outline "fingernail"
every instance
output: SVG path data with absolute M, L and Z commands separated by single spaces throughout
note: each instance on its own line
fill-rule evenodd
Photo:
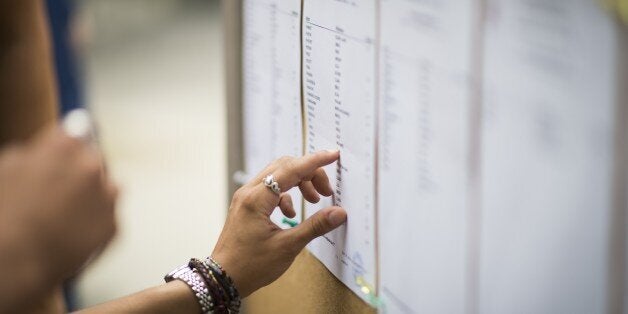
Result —
M 331 153 L 337 153 L 340 151 L 337 149 L 328 149 L 327 151 Z
M 328 214 L 327 218 L 330 224 L 334 226 L 340 225 L 342 223 L 346 220 L 346 214 L 341 210 L 333 210 Z

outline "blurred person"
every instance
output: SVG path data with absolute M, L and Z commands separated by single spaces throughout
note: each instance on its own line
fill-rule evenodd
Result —
M 103 249 L 116 232 L 115 205 L 117 189 L 104 170 L 99 152 L 80 140 L 72 137 L 56 126 L 57 98 L 42 1 L 33 0 L 5 0 L 0 3 L 0 271 L 3 279 L 0 283 L 0 313 L 57 313 L 65 311 L 58 290 L 63 280 L 75 274 L 95 255 Z M 294 207 L 286 190 L 298 186 L 308 201 L 316 202 L 320 195 L 331 196 L 332 189 L 322 167 L 339 159 L 339 151 L 323 151 L 299 158 L 287 157 L 276 160 L 234 194 L 223 230 L 210 257 L 202 260 L 194 259 L 167 275 L 168 283 L 84 310 L 85 313 L 188 313 L 237 311 L 240 299 L 277 279 L 309 241 L 328 232 L 344 223 L 347 213 L 341 208 L 333 206 L 322 210 L 293 229 L 281 230 L 270 221 L 269 216 L 277 205 L 287 217 L 295 217 Z M 128 265 L 140 271 L 142 265 Z M 187 241 L 202 241 L 202 239 L 181 239 Z
M 69 137 L 60 130 L 46 130 L 27 142 L 13 143 L 0 151 L 0 263 L 3 280 L 0 284 L 0 309 L 4 312 L 21 312 L 36 301 L 49 296 L 63 280 L 73 275 L 94 252 L 103 247 L 115 232 L 114 205 L 117 192 L 103 171 L 99 156 L 78 140 Z

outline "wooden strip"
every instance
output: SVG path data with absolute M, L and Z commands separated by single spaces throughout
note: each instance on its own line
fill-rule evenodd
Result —
M 272 284 L 259 290 L 244 300 L 244 312 L 257 314 L 300 313 L 376 313 L 376 310 L 364 302 L 326 269 L 309 251 L 303 250 L 297 257 L 292 265 L 285 274 Z

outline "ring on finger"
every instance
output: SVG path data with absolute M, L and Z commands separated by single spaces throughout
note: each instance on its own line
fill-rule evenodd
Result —
M 279 186 L 278 182 L 276 182 L 273 175 L 271 174 L 270 174 L 263 179 L 263 184 L 276 194 L 279 195 L 281 194 L 281 190 Z

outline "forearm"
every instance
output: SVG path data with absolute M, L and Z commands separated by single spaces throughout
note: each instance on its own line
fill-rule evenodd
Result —
M 77 312 L 83 314 L 112 313 L 153 313 L 157 314 L 162 313 L 198 314 L 202 311 L 192 291 L 186 284 L 179 280 L 176 280 L 166 284 L 154 287 L 132 295 L 118 299 Z
M 52 61 L 52 56 L 42 0 L 0 0 L 0 146 L 8 141 L 25 139 L 43 126 L 55 120 L 57 103 Z

